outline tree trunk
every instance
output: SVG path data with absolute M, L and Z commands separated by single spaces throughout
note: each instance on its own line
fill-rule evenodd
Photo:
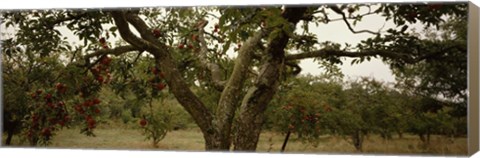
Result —
M 216 145 L 222 150 L 226 150 L 230 149 L 231 143 L 231 132 L 234 115 L 239 103 L 240 97 L 239 92 L 243 89 L 246 78 L 246 74 L 248 73 L 250 63 L 254 48 L 261 40 L 265 32 L 261 31 L 253 36 L 249 38 L 241 48 L 238 56 L 235 62 L 233 72 L 223 90 L 219 100 L 217 108 L 215 112 L 215 118 L 213 121 L 213 125 L 215 129 L 215 141 Z
M 420 140 L 424 143 L 428 142 L 427 141 L 425 137 L 425 134 L 421 133 L 419 135 L 418 133 Z
M 264 119 L 264 112 L 266 108 L 265 104 L 259 105 L 261 104 L 255 104 L 249 103 L 251 104 L 243 104 L 241 109 L 239 118 L 237 121 L 237 126 L 238 128 L 236 132 L 234 144 L 234 150 L 241 151 L 255 151 L 257 146 L 258 141 Z
M 5 145 L 11 145 L 11 141 L 14 134 L 13 131 L 13 129 L 7 129 L 7 136 L 6 140 Z
M 352 136 L 352 140 L 353 144 L 357 151 L 362 152 L 363 148 L 362 150 L 363 142 L 363 137 L 360 131 L 355 131 L 355 132 Z
M 236 138 L 234 143 L 235 147 L 234 150 L 247 151 L 255 151 L 256 149 L 259 137 L 264 120 L 264 113 L 267 107 L 267 104 L 270 102 L 274 95 L 278 86 L 278 81 L 280 74 L 280 70 L 283 66 L 282 61 L 274 60 L 270 60 L 270 62 L 264 65 L 261 73 L 257 79 L 255 86 L 249 89 L 242 102 L 240 109 L 240 115 L 237 121 L 238 125 L 237 124 L 238 129 L 235 136 Z
M 430 132 L 427 132 L 426 136 L 427 135 L 426 139 L 427 138 L 426 140 L 428 145 L 430 142 L 430 136 L 431 136 Z
M 156 64 L 164 75 L 170 90 L 182 106 L 192 117 L 201 130 L 205 140 L 205 146 L 206 150 L 229 150 L 230 146 L 230 136 L 231 124 L 236 107 L 231 107 L 237 103 L 234 102 L 236 96 L 242 88 L 243 78 L 230 78 L 230 82 L 226 86 L 219 102 L 219 106 L 213 114 L 190 89 L 184 80 L 176 65 L 175 61 L 171 55 L 167 46 L 155 38 L 151 33 L 149 28 L 145 22 L 137 15 L 128 12 L 116 11 L 112 11 L 111 14 L 122 38 L 139 50 L 145 50 L 152 54 L 155 58 Z M 290 23 L 285 23 L 283 27 L 269 28 L 276 31 L 268 40 L 268 45 L 266 51 L 267 59 L 260 74 L 255 82 L 255 86 L 251 88 L 243 100 L 241 105 L 238 122 L 238 128 L 235 141 L 235 149 L 245 151 L 254 151 L 256 148 L 264 118 L 264 111 L 275 93 L 283 64 L 285 56 L 285 48 L 289 39 L 288 35 L 296 29 L 292 28 L 299 22 L 307 8 L 305 7 L 288 7 L 282 12 L 282 16 Z M 242 74 L 243 70 L 247 70 L 243 64 L 236 64 L 238 73 Z M 131 24 L 140 34 L 141 38 L 132 33 L 128 24 Z M 244 63 L 248 64 L 250 58 L 247 54 L 240 63 Z M 288 27 L 292 29 L 283 29 Z
M 238 125 L 238 129 L 236 132 L 234 144 L 234 150 L 245 151 L 255 151 L 256 149 L 261 130 L 264 120 L 264 113 L 269 103 L 275 94 L 279 84 L 279 79 L 281 75 L 281 71 L 284 66 L 285 50 L 284 50 L 289 40 L 288 33 L 282 28 L 275 28 L 272 32 L 275 36 L 270 37 L 266 50 L 266 63 L 262 65 L 260 72 L 254 83 L 253 87 L 249 89 L 242 102 L 240 109 L 239 117 L 237 121 Z M 282 15 L 289 23 L 290 27 L 294 27 L 300 20 L 306 10 L 306 7 L 286 7 Z M 293 32 L 294 28 L 291 29 Z
M 287 133 L 282 146 L 281 151 L 282 152 L 284 152 L 289 139 L 291 133 L 290 129 Z
M 13 136 L 13 134 L 12 134 L 9 132 L 8 131 L 6 140 L 5 145 L 9 146 L 7 145 L 11 145 L 11 140 Z
M 15 129 L 16 127 L 16 123 L 14 122 L 9 121 L 5 121 L 5 124 L 7 128 L 3 130 L 6 130 L 7 132 L 7 136 L 6 140 L 5 145 L 11 145 L 11 141 L 14 134 Z

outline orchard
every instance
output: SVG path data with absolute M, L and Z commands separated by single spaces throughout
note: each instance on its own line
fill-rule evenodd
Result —
M 395 134 L 409 133 L 420 136 L 422 141 L 432 134 L 449 135 L 462 135 L 467 96 L 466 33 L 467 3 L 384 4 L 328 4 L 305 6 L 197 7 L 177 8 L 173 7 L 157 8 L 125 8 L 114 10 L 94 9 L 68 10 L 56 9 L 3 11 L 1 27 L 11 30 L 2 35 L 3 107 L 4 132 L 7 137 L 5 144 L 9 145 L 13 135 L 18 135 L 27 140 L 31 146 L 48 145 L 57 132 L 65 128 L 77 128 L 86 136 L 96 136 L 95 129 L 114 118 L 135 122 L 135 126 L 155 146 L 166 137 L 168 132 L 185 126 L 180 120 L 189 120 L 201 131 L 206 151 L 256 151 L 262 131 L 271 130 L 287 135 L 284 143 L 285 147 L 291 134 L 316 145 L 323 135 L 337 135 L 349 140 L 358 151 L 362 151 L 363 140 L 371 134 L 378 134 L 388 141 Z M 347 82 L 339 67 L 344 64 L 355 65 L 378 58 L 389 66 L 398 81 L 392 85 L 366 78 Z M 318 40 L 324 35 L 314 31 L 313 27 L 341 22 L 353 34 L 367 34 L 372 35 L 356 45 L 344 44 Z M 370 16 L 379 16 L 395 26 L 381 30 L 361 30 L 354 28 Z M 321 67 L 321 76 L 306 76 L 302 74 L 301 60 L 312 59 Z M 172 110 L 167 104 L 177 103 L 181 108 Z M 423 30 L 412 30 L 412 25 L 423 25 Z M 344 63 L 346 59 L 352 59 L 350 63 Z

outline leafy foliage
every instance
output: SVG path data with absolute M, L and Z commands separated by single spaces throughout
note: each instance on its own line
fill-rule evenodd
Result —
M 387 140 L 393 131 L 400 132 L 406 128 L 404 122 L 406 114 L 419 115 L 413 120 L 419 128 L 409 128 L 410 132 L 419 133 L 430 130 L 439 130 L 447 133 L 452 131 L 454 124 L 462 124 L 462 102 L 446 103 L 451 108 L 443 108 L 444 103 L 427 101 L 438 100 L 436 96 L 442 95 L 448 99 L 466 100 L 466 31 L 464 27 L 467 11 L 467 3 L 419 3 L 410 5 L 390 4 L 357 4 L 323 5 L 305 7 L 279 6 L 239 8 L 229 7 L 157 8 L 126 9 L 119 11 L 86 9 L 82 10 L 50 10 L 10 11 L 2 13 L 2 26 L 15 30 L 2 40 L 3 72 L 5 79 L 5 108 L 7 121 L 24 121 L 23 128 L 32 127 L 32 138 L 31 145 L 46 144 L 63 117 L 72 115 L 70 123 L 80 125 L 83 133 L 94 136 L 93 130 L 101 120 L 102 111 L 109 108 L 112 116 L 125 115 L 125 121 L 143 114 L 140 122 L 146 136 L 156 145 L 171 128 L 170 111 L 147 109 L 143 105 L 154 99 L 176 99 L 203 132 L 207 150 L 228 150 L 233 142 L 236 150 L 255 150 L 262 124 L 283 132 L 294 132 L 307 141 L 314 142 L 323 134 L 339 134 L 350 138 L 354 146 L 360 150 L 364 135 L 379 133 Z M 345 86 L 338 65 L 342 64 L 343 57 L 353 58 L 352 65 L 378 57 L 388 64 L 398 77 L 401 92 L 386 87 L 383 83 L 366 79 Z M 327 24 L 342 20 L 352 33 L 369 33 L 374 35 L 355 46 L 327 41 L 318 41 L 320 34 L 315 34 L 309 24 Z M 368 15 L 379 15 L 392 22 L 397 26 L 386 31 L 357 30 L 353 27 Z M 322 77 L 295 78 L 300 73 L 299 60 L 313 58 L 327 71 Z M 412 109 L 404 114 L 401 106 L 414 104 L 427 105 L 442 105 L 438 113 L 430 114 L 425 111 Z M 414 23 L 425 24 L 426 32 L 421 34 L 407 30 Z M 38 88 L 52 95 L 50 100 L 35 100 Z M 104 98 L 102 88 L 110 89 L 123 100 Z M 418 103 L 406 103 L 397 98 L 420 96 Z M 68 43 L 68 32 L 79 38 L 81 43 Z M 448 122 L 451 113 L 460 116 L 458 122 Z M 65 108 L 51 108 L 48 103 L 63 103 Z M 434 36 L 431 25 L 444 32 L 439 36 Z M 270 118 L 265 125 L 262 118 L 266 112 Z M 42 113 L 41 119 L 33 119 L 33 113 Z M 445 23 L 445 17 L 453 19 Z M 232 143 L 231 135 L 237 137 Z M 49 117 L 57 120 L 48 122 Z

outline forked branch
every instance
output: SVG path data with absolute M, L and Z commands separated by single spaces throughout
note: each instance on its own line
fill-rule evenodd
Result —
M 369 30 L 365 30 L 355 31 L 352 27 L 350 23 L 349 23 L 346 15 L 341 9 L 336 6 L 330 6 L 331 9 L 338 14 L 340 14 L 341 15 L 343 20 L 346 24 L 350 31 L 355 34 L 362 33 L 369 33 L 375 35 L 379 35 L 379 33 L 378 32 L 374 32 Z
M 208 22 L 209 21 L 203 20 L 202 20 L 200 25 L 196 25 L 198 26 L 198 39 L 200 43 L 199 61 L 200 61 L 202 67 L 210 72 L 211 76 L 211 79 L 215 88 L 220 91 L 224 88 L 226 81 L 222 80 L 222 73 L 219 65 L 215 63 L 211 62 L 207 59 L 208 49 L 208 45 L 205 38 L 205 33 L 204 28 Z

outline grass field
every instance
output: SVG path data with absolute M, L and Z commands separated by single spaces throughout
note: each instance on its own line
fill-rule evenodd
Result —
M 95 149 L 119 149 L 142 150 L 164 150 L 187 151 L 204 151 L 204 141 L 201 132 L 197 129 L 170 131 L 167 135 L 159 144 L 159 148 L 154 148 L 150 141 L 146 141 L 142 135 L 140 129 L 124 126 L 114 128 L 105 126 L 105 127 L 100 126 L 95 132 L 97 137 L 89 137 L 79 133 L 79 130 L 74 128 L 61 130 L 53 139 L 52 143 L 48 148 L 72 148 Z M 364 143 L 364 150 L 363 154 L 384 154 L 388 155 L 395 154 L 404 154 L 409 155 L 413 154 L 442 155 L 467 155 L 467 138 L 456 138 L 452 143 L 444 137 L 434 135 L 429 146 L 422 146 L 418 137 L 406 135 L 403 139 L 394 138 L 393 140 L 385 141 L 376 136 L 370 136 Z M 292 135 L 286 149 L 286 153 L 330 153 L 334 154 L 349 153 L 357 153 L 354 147 L 342 138 L 330 136 L 325 136 L 321 138 L 319 144 L 315 147 L 307 143 L 303 143 L 295 138 L 297 137 Z M 284 139 L 284 135 L 272 132 L 265 132 L 261 134 L 257 150 L 259 152 L 279 152 Z M 14 137 L 13 144 L 22 146 L 18 138 Z

